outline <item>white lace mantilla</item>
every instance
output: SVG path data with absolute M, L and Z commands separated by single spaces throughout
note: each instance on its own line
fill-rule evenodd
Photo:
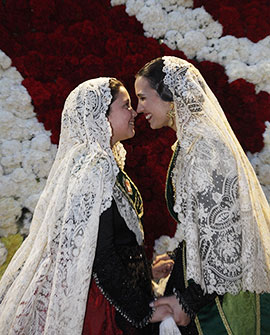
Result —
M 165 77 L 164 82 L 169 88 L 173 94 L 176 113 L 177 137 L 180 144 L 180 148 L 172 174 L 172 181 L 175 191 L 175 201 L 174 210 L 178 215 L 179 222 L 184 228 L 184 234 L 187 247 L 187 278 L 192 279 L 202 287 L 208 293 L 216 292 L 221 295 L 227 292 L 237 294 L 241 289 L 258 292 L 270 292 L 270 208 L 253 170 L 247 158 L 235 136 L 217 100 L 199 72 L 192 64 L 175 57 L 163 57 Z
M 109 86 L 109 78 L 99 78 L 84 82 L 71 92 L 66 101 L 62 116 L 62 124 L 60 142 L 55 162 L 49 175 L 46 186 L 40 198 L 34 213 L 29 235 L 13 258 L 0 283 L 0 324 L 1 334 L 10 335 L 38 335 L 42 334 L 53 335 L 68 335 L 81 334 L 95 253 L 100 214 L 111 206 L 113 189 L 119 169 L 115 160 L 110 146 L 111 130 L 106 114 L 112 98 Z M 119 142 L 115 149 L 124 164 L 124 149 Z
M 113 197 L 115 201 L 120 214 L 125 221 L 129 229 L 135 234 L 136 238 L 137 241 L 139 245 L 142 245 L 144 238 L 144 234 L 142 226 L 139 218 L 135 210 L 127 198 L 124 194 L 124 192 L 115 184 L 113 191 Z

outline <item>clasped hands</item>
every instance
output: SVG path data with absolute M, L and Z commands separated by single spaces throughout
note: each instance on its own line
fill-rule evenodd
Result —
M 152 317 L 150 322 L 153 323 L 162 321 L 171 315 L 173 317 L 176 324 L 182 326 L 187 326 L 190 322 L 190 318 L 188 314 L 186 314 L 182 307 L 179 303 L 178 299 L 173 295 L 171 296 L 158 298 L 149 305 L 155 309 Z M 167 254 L 163 254 L 156 257 L 152 265 L 152 274 L 154 279 L 159 279 L 167 277 L 171 273 L 174 263 Z

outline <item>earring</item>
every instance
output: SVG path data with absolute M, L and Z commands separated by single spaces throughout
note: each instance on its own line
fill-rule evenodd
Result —
M 174 103 L 172 101 L 170 104 L 170 109 L 167 113 L 167 117 L 169 118 L 168 126 L 172 127 L 174 123 L 175 111 L 174 107 Z

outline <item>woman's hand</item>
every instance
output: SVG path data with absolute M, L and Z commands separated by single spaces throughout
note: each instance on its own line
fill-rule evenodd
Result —
M 151 323 L 160 322 L 167 318 L 167 317 L 172 316 L 173 316 L 173 312 L 170 306 L 165 304 L 164 304 L 157 307 L 156 307 L 154 312 L 150 321 Z
M 152 306 L 158 309 L 162 306 L 169 306 L 173 312 L 173 315 L 172 315 L 174 319 L 176 324 L 180 326 L 187 326 L 190 322 L 191 320 L 188 314 L 185 313 L 182 307 L 175 296 L 170 296 L 168 297 L 162 297 L 151 303 L 151 307 Z
M 159 279 L 167 277 L 171 272 L 174 264 L 174 261 L 166 254 L 161 254 L 163 255 L 158 255 L 155 259 L 152 264 L 152 275 L 154 279 Z

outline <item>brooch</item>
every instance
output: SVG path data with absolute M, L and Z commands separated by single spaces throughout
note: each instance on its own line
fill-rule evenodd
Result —
M 125 187 L 129 195 L 132 195 L 133 193 L 131 185 L 128 179 L 125 179 Z

